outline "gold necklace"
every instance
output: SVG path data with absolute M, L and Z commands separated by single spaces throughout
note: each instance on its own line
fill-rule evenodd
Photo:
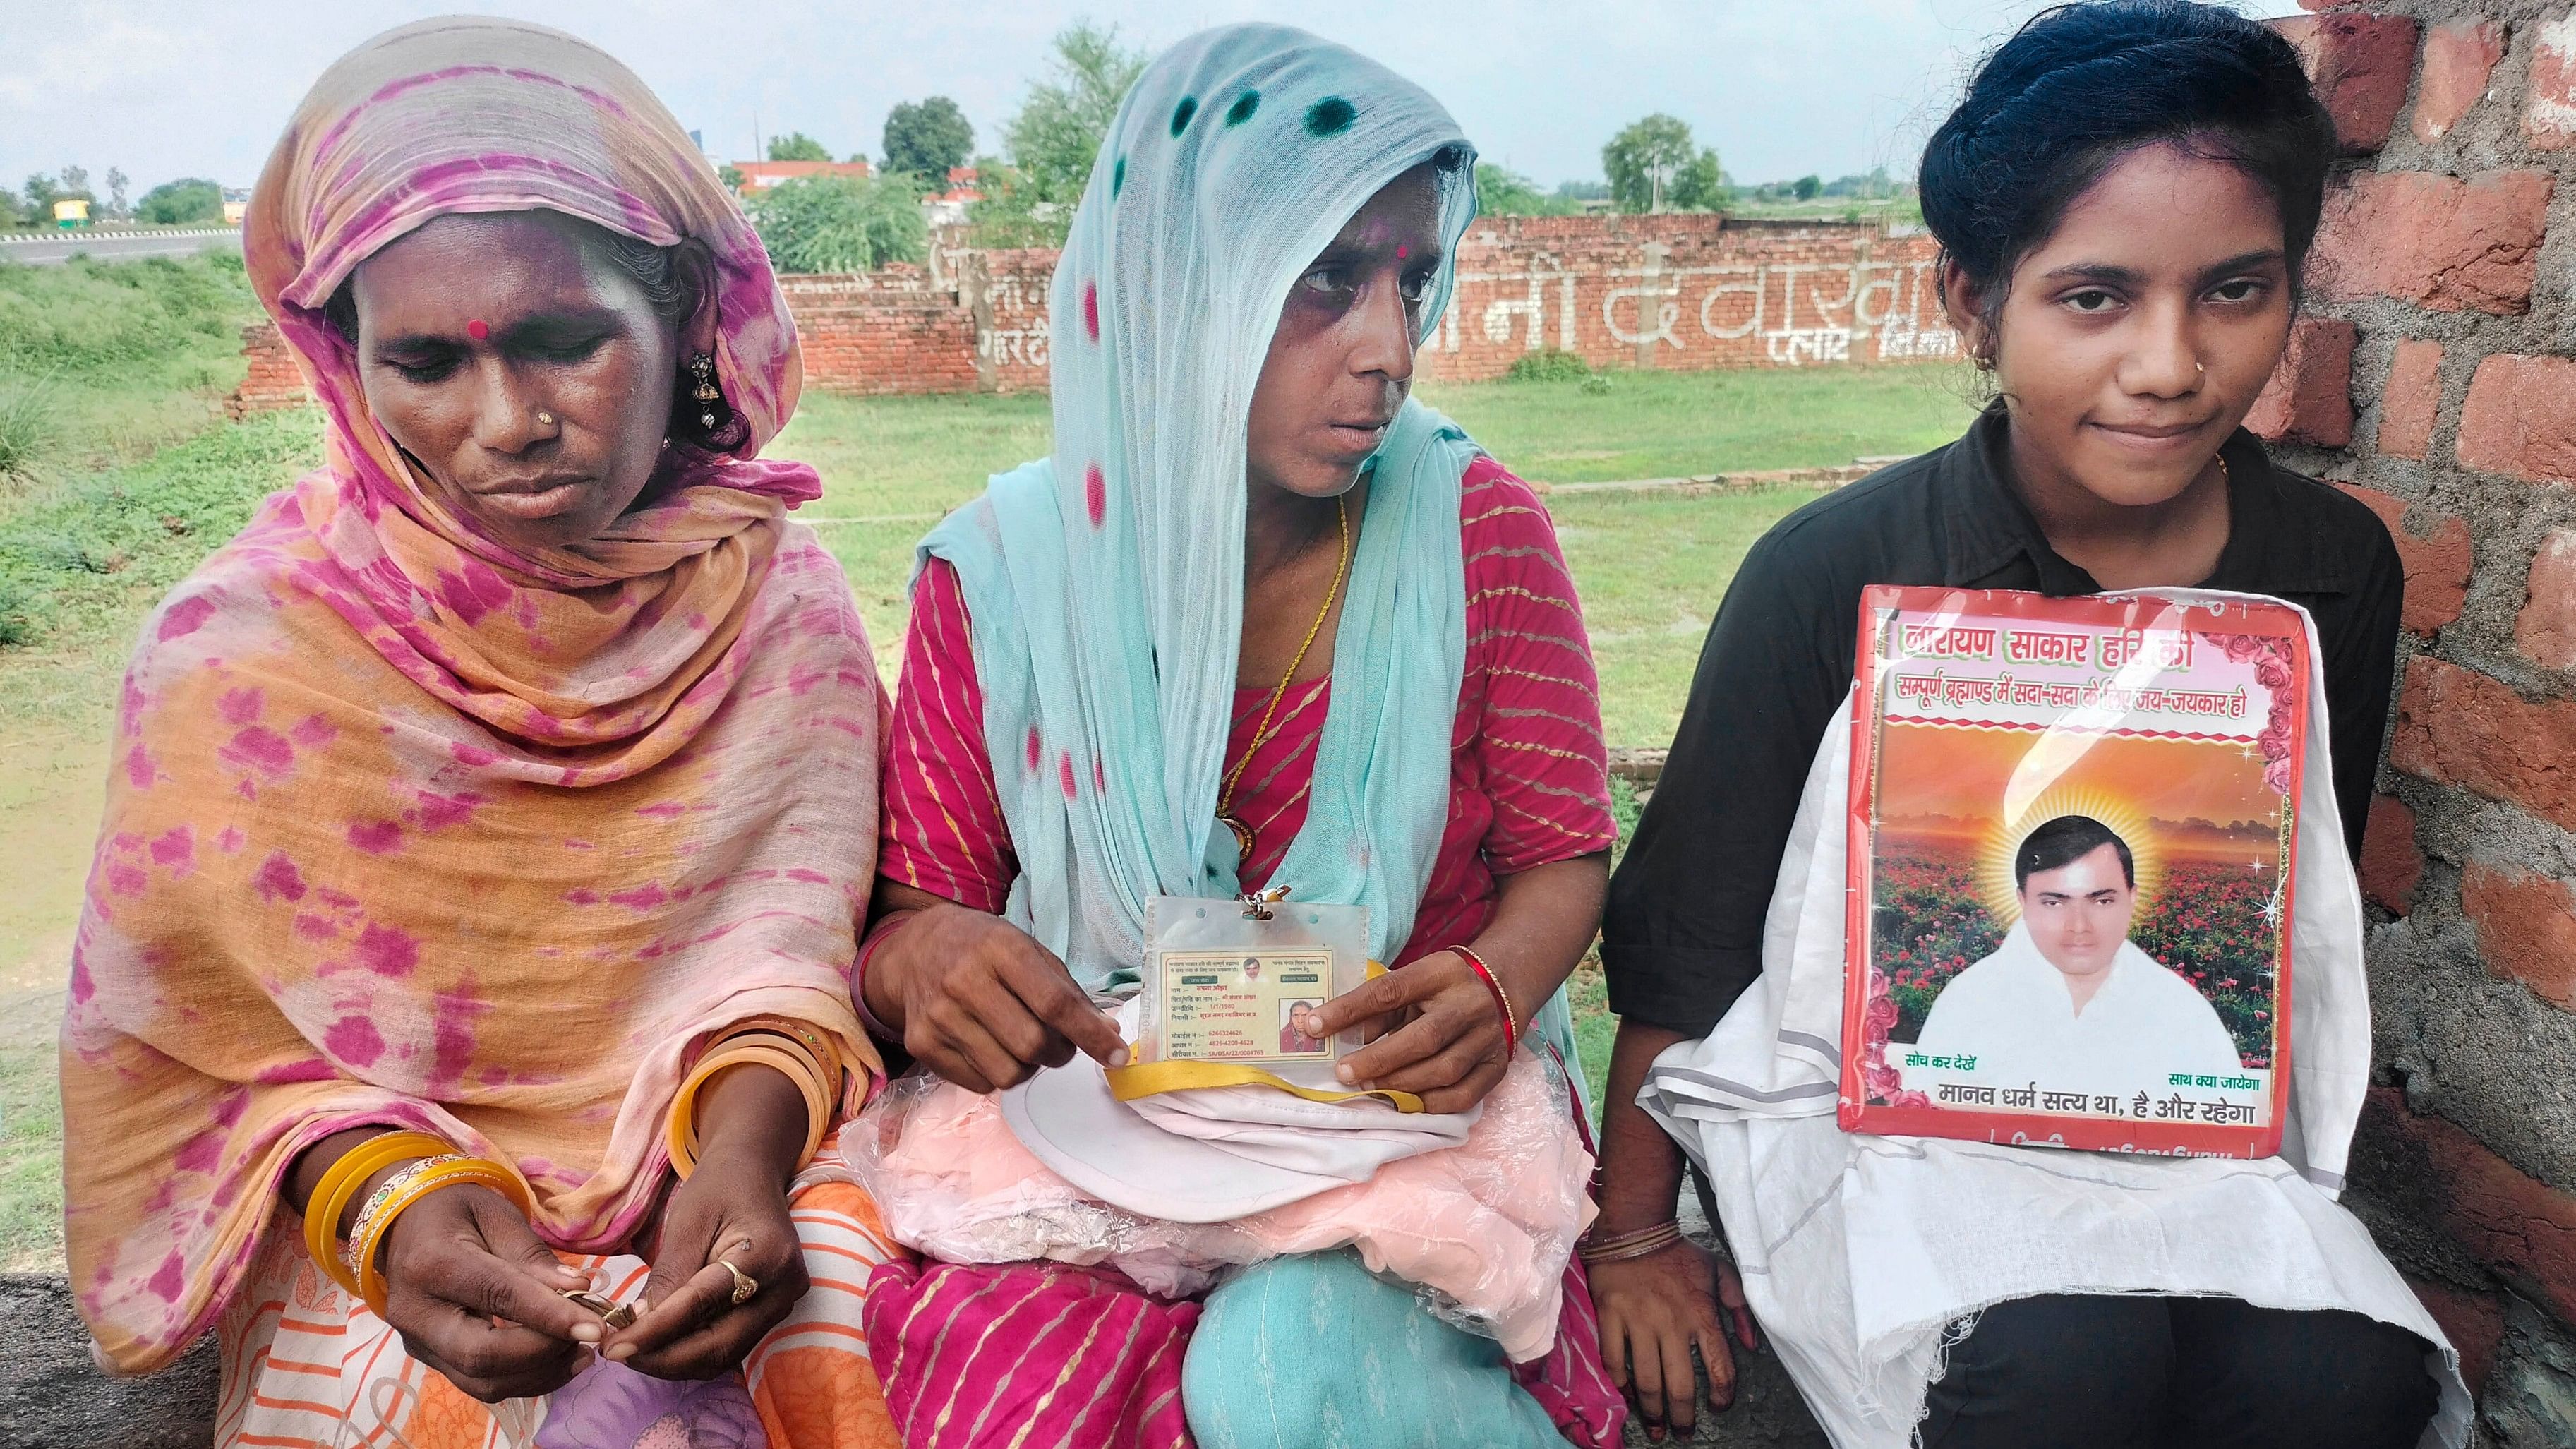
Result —
M 1340 554 L 1336 574 L 1322 606 L 1272 695 L 1243 756 L 1227 774 L 1217 808 L 1218 822 L 1232 831 L 1238 846 L 1238 868 L 1249 863 L 1255 851 L 1256 835 L 1249 825 L 1231 813 L 1236 789 L 1254 754 L 1265 742 L 1273 717 L 1336 602 L 1350 564 L 1351 548 L 1345 499 L 1335 497 L 1340 537 Z

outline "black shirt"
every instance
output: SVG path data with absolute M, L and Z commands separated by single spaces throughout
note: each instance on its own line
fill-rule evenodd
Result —
M 1750 549 L 1712 624 L 1666 766 L 1610 889 L 1602 941 L 1611 1008 L 1620 1015 L 1693 1036 L 1705 1035 L 1759 974 L 1763 922 L 1810 766 L 1828 722 L 1852 687 L 1861 589 L 1873 583 L 2032 591 L 2059 597 L 2100 592 L 2091 576 L 2053 551 L 2007 475 L 2005 414 L 1994 407 L 1952 445 L 1882 471 L 1790 514 Z M 2404 577 L 2392 539 L 2375 513 L 2331 486 L 2273 466 L 2258 440 L 2240 430 L 2221 450 L 2229 471 L 2229 537 L 2203 587 L 2276 596 L 2304 606 L 2313 616 L 2322 647 L 2334 785 L 2348 847 L 2358 852 L 2385 733 Z

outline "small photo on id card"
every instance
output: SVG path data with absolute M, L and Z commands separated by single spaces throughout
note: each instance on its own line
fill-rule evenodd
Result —
M 1271 951 L 1167 951 L 1160 953 L 1165 1039 L 1170 1056 L 1207 1061 L 1249 1061 L 1273 1058 L 1332 1058 L 1331 1043 L 1306 1033 L 1311 1013 L 1328 998 L 1333 960 L 1331 951 L 1291 948 Z
M 1135 1060 L 1329 1065 L 1364 1041 L 1357 1029 L 1322 1037 L 1312 1031 L 1312 1015 L 1325 1002 L 1366 981 L 1366 908 L 1163 897 L 1150 903 Z

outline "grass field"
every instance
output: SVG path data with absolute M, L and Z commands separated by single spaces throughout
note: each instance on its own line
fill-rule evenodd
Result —
M 1961 381 L 1946 369 L 1888 368 L 1806 372 L 1610 374 L 1607 393 L 1587 393 L 1579 383 L 1485 383 L 1426 388 L 1423 400 L 1450 414 L 1513 471 L 1536 482 L 1575 483 L 1846 464 L 1858 457 L 1921 451 L 1956 437 L 1970 415 Z M 1670 737 L 1700 637 L 1744 549 L 1780 516 L 1813 495 L 1793 489 L 1729 493 L 1590 492 L 1561 495 L 1550 502 L 1584 602 L 1604 680 L 1605 724 L 1613 744 L 1660 745 Z M 845 564 L 880 652 L 899 637 L 913 545 L 936 518 L 980 492 L 985 477 L 1043 453 L 1051 428 L 1043 396 L 890 398 L 811 397 L 772 451 L 813 462 L 827 478 L 826 497 L 803 511 Z
M 255 313 L 235 257 L 0 270 L 0 877 L 12 885 L 0 898 L 0 1271 L 59 1265 L 58 1123 L 52 1045 L 72 929 L 96 824 L 107 728 L 126 645 L 144 610 L 246 517 L 254 502 L 318 459 L 319 423 L 309 411 L 222 422 L 219 399 L 239 379 L 238 328 Z M 1912 452 L 1954 437 L 1968 416 L 1958 379 L 1936 369 L 1610 375 L 1606 392 L 1568 383 L 1497 383 L 1425 388 L 1426 400 L 1450 413 L 1521 476 L 1554 484 L 1847 463 L 1856 456 Z M 1746 546 L 1812 493 L 1771 489 L 1739 493 L 1583 492 L 1550 500 L 1587 612 L 1603 680 L 1606 730 L 1613 744 L 1663 744 L 1675 722 L 1701 634 Z M 824 499 L 802 511 L 841 557 L 888 668 L 905 618 L 903 591 L 914 542 L 941 513 L 973 496 L 987 475 L 1044 452 L 1050 428 L 1046 398 L 1025 396 L 863 400 L 813 396 L 772 452 L 813 461 L 828 481 Z M 1597 1077 L 1610 1032 L 1596 972 L 1575 981 L 1580 1033 Z

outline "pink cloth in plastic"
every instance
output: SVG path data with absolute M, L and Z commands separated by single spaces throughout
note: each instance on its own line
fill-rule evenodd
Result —
M 1112 1266 L 1152 1293 L 1179 1298 L 1203 1292 L 1221 1267 L 1352 1246 L 1371 1269 L 1422 1287 L 1440 1317 L 1498 1340 L 1515 1363 L 1541 1358 L 1556 1341 L 1564 1272 L 1575 1240 L 1595 1215 L 1585 1187 L 1592 1164 L 1553 1066 L 1525 1050 L 1491 1094 L 1465 1144 L 1390 1162 L 1369 1179 L 1225 1224 L 1176 1224 L 1147 1218 L 1089 1197 L 1040 1163 L 1010 1132 L 995 1097 L 918 1074 L 895 1083 L 843 1130 L 843 1153 L 879 1204 L 891 1237 L 931 1258 L 954 1263 L 1006 1263 L 1041 1259 Z

